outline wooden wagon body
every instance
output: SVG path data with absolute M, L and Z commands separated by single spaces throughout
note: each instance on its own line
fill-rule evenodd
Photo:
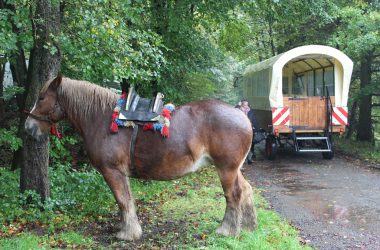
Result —
M 284 53 L 247 67 L 240 81 L 242 96 L 249 101 L 256 114 L 259 126 L 268 132 L 266 150 L 268 158 L 274 158 L 277 146 L 282 146 L 287 143 L 292 145 L 298 152 L 322 152 L 324 157 L 331 159 L 333 155 L 333 147 L 331 135 L 335 133 L 343 133 L 347 124 L 347 104 L 349 88 L 353 66 L 352 60 L 340 51 L 331 47 L 318 45 L 308 45 L 295 48 Z

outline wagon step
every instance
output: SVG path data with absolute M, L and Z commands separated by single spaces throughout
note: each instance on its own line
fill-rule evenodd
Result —
M 329 138 L 327 137 L 296 137 L 296 140 L 326 140 Z
M 332 152 L 332 150 L 330 149 L 299 149 L 299 152 Z
M 330 138 L 327 136 L 305 136 L 297 137 L 294 133 L 294 144 L 296 151 L 301 152 L 326 152 L 332 152 L 332 148 Z M 312 141 L 318 140 L 322 141 L 322 145 L 325 145 L 325 147 L 318 148 L 308 147 L 305 144 L 304 146 L 304 142 L 308 144 L 307 141 L 314 142 Z M 324 144 L 323 142 L 324 140 Z

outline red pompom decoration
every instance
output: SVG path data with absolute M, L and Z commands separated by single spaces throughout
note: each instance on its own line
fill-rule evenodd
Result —
M 162 113 L 162 117 L 163 115 L 166 119 L 167 117 L 170 121 L 171 117 L 171 114 L 170 116 L 171 112 L 169 109 L 164 108 L 162 111 L 161 115 Z
M 149 130 L 153 130 L 154 128 L 154 127 L 153 123 L 146 123 L 145 125 L 144 123 L 143 130 L 145 131 Z
M 113 121 L 118 117 L 119 113 L 114 111 L 112 114 L 112 121 Z
M 163 137 L 165 137 L 169 138 L 170 136 L 169 132 L 169 128 L 167 126 L 163 126 L 161 133 Z
M 116 122 L 112 122 L 111 125 L 110 129 L 112 133 L 117 133 L 118 131 L 118 126 Z

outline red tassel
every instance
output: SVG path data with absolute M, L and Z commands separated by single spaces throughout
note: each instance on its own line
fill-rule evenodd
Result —
M 121 99 L 125 99 L 126 97 L 126 92 L 123 92 L 121 96 Z
M 112 121 L 113 121 L 118 117 L 119 113 L 117 112 L 113 112 L 112 115 Z
M 63 137 L 63 136 L 59 131 L 57 126 L 56 128 L 56 136 L 60 139 L 64 138 Z
M 60 140 L 61 138 L 62 140 L 63 136 L 59 131 L 57 124 L 53 124 L 55 125 L 52 125 L 51 129 L 51 133 L 52 135 L 56 135 Z
M 110 129 L 112 133 L 117 133 L 118 131 L 118 126 L 116 122 L 112 122 L 111 125 Z
M 143 130 L 145 131 L 149 130 L 153 130 L 154 128 L 153 123 L 146 123 L 145 125 L 144 123 Z
M 170 137 L 169 130 L 167 126 L 163 126 L 162 131 L 161 133 L 163 137 L 165 137 L 169 138 Z
M 165 116 L 164 117 L 169 119 L 170 121 L 171 117 L 171 114 L 170 116 L 171 112 L 170 110 L 165 108 L 166 109 L 163 109 L 161 114 L 163 115 L 161 116 Z

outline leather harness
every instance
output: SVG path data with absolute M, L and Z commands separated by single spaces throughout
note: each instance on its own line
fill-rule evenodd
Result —
M 49 115 L 43 115 L 39 116 L 31 113 L 30 111 L 24 110 L 23 112 L 27 114 L 31 117 L 37 120 L 46 122 L 52 125 L 56 123 L 56 122 L 52 120 L 52 116 L 56 111 L 58 107 L 65 117 L 66 113 L 65 112 L 58 103 L 59 102 L 56 102 L 53 109 L 47 114 Z
M 129 167 L 130 172 L 133 172 L 135 168 L 135 163 L 134 159 L 135 149 L 136 139 L 138 134 L 139 126 L 137 123 L 133 128 L 133 129 L 130 142 L 130 169 Z

